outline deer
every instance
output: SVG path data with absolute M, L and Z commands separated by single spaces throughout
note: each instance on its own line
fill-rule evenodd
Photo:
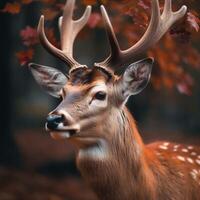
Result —
M 73 20 L 73 13 L 75 4 L 75 0 L 68 0 L 65 5 L 63 15 L 59 19 L 59 26 L 61 42 L 61 47 L 60 49 L 51 44 L 45 34 L 44 21 L 44 16 L 41 16 L 38 26 L 38 33 L 40 41 L 44 48 L 50 53 L 64 62 L 67 66 L 67 75 L 55 68 L 33 63 L 29 63 L 29 68 L 38 84 L 48 93 L 53 96 L 61 99 L 60 104 L 52 111 L 47 116 L 45 127 L 53 139 L 62 139 L 71 142 L 77 146 L 76 163 L 81 174 L 87 183 L 95 193 L 99 200 L 200 200 L 200 148 L 192 145 L 181 144 L 164 141 L 159 141 L 148 144 L 144 144 L 134 119 L 126 107 L 126 103 L 130 96 L 140 93 L 147 85 L 150 79 L 154 59 L 149 57 L 135 62 L 135 58 L 159 41 L 172 25 L 185 15 L 187 7 L 183 6 L 176 12 L 172 12 L 172 4 L 171 0 L 165 0 L 164 7 L 161 14 L 158 0 L 152 0 L 151 9 L 151 17 L 148 28 L 140 40 L 131 47 L 125 50 L 121 49 L 112 25 L 104 5 L 100 7 L 110 47 L 110 55 L 103 62 L 96 63 L 91 67 L 79 63 L 74 59 L 73 52 L 73 45 L 77 35 L 87 23 L 91 14 L 91 6 L 87 6 L 86 10 L 81 18 L 77 20 Z

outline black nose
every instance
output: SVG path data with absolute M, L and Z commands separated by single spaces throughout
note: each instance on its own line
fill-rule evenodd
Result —
M 60 122 L 61 123 L 63 120 L 63 116 L 61 115 L 49 115 L 47 118 L 47 128 L 51 130 L 55 130 L 58 126 Z

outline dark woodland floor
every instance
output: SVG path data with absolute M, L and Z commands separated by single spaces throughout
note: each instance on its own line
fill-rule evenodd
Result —
M 6 167 L 0 167 L 0 200 L 96 200 L 95 196 L 91 190 L 87 186 L 80 177 L 76 169 L 74 160 L 74 148 L 69 144 L 63 141 L 55 141 L 50 138 L 49 135 L 36 131 L 25 130 L 15 134 L 15 139 L 21 153 L 22 165 L 21 169 L 13 169 Z
M 55 179 L 49 178 L 44 176 L 29 172 L 24 172 L 10 169 L 0 168 L 0 200 L 96 200 L 93 193 L 90 191 L 80 179 L 72 177 L 68 177 L 60 179 Z

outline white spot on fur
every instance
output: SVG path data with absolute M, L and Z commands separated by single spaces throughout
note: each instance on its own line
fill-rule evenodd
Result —
M 188 152 L 188 149 L 184 149 L 186 148 L 182 149 L 182 152 Z
M 194 163 L 193 158 L 192 160 L 189 156 L 187 159 L 187 161 L 192 164 Z
M 182 172 L 178 172 L 178 174 L 182 177 L 184 177 L 184 174 Z
M 193 156 L 197 155 L 197 153 L 195 152 L 191 152 L 192 157 Z
M 169 149 L 168 148 L 167 146 L 160 145 L 159 148 L 165 150 Z
M 163 143 L 164 146 L 168 146 L 169 144 L 169 142 L 167 142 Z
M 195 174 L 192 170 L 190 173 L 190 174 L 195 181 L 197 178 L 196 172 Z
M 187 148 L 191 150 L 195 147 L 192 146 L 188 146 Z
M 196 162 L 199 166 L 200 164 L 200 160 L 198 159 L 196 159 Z
M 197 158 L 200 159 L 200 155 L 198 155 Z
M 178 159 L 181 161 L 185 161 L 185 158 L 181 156 L 177 156 L 177 160 Z
M 196 174 L 198 174 L 198 171 L 195 169 L 193 169 L 193 172 Z
M 175 145 L 174 148 L 176 149 L 181 145 Z

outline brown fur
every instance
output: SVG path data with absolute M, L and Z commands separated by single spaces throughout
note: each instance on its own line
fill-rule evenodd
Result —
M 172 154 L 171 150 L 167 151 L 162 151 L 163 156 L 161 157 L 157 156 L 155 152 L 160 151 L 158 146 L 164 143 L 155 143 L 145 146 L 142 142 L 135 125 L 134 121 L 126 109 L 124 109 L 123 114 L 125 119 L 124 124 L 118 123 L 112 124 L 112 128 L 107 118 L 107 123 L 103 126 L 108 126 L 104 133 L 111 138 L 109 138 L 111 154 L 108 159 L 104 161 L 100 160 L 86 159 L 79 159 L 77 156 L 77 164 L 83 176 L 96 193 L 101 200 L 133 200 L 137 199 L 142 200 L 159 200 L 157 199 L 166 200 L 198 200 L 200 193 L 200 187 L 199 183 L 192 179 L 189 173 L 193 168 L 200 169 L 199 165 L 191 165 L 187 163 L 183 163 L 176 159 L 172 160 Z M 178 172 L 181 172 L 186 176 L 181 178 Z M 116 120 L 114 116 L 112 116 L 112 122 Z M 199 149 L 195 149 L 199 153 L 200 153 Z M 98 129 L 96 133 L 98 135 Z

